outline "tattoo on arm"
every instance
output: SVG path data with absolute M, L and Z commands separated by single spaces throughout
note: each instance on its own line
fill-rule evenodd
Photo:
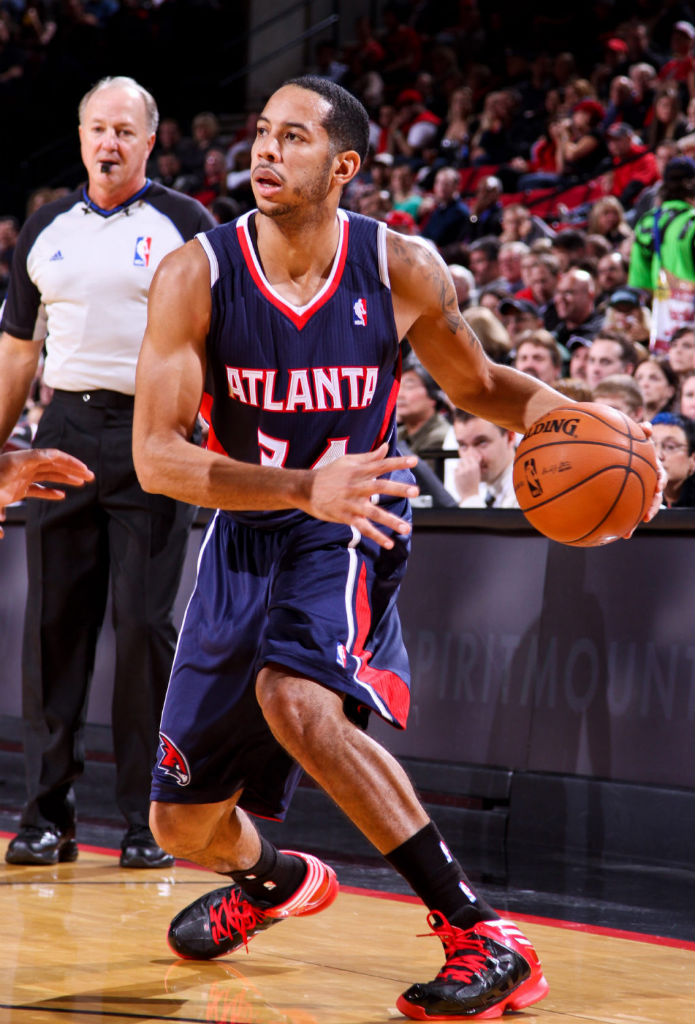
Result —
M 425 245 L 418 245 L 416 249 L 412 243 L 404 242 L 398 234 L 394 232 L 388 236 L 396 257 L 409 267 L 415 269 L 419 275 L 436 288 L 438 295 L 438 307 L 442 314 L 451 333 L 462 335 L 473 349 L 481 344 L 466 323 L 459 310 L 454 286 L 440 258 Z

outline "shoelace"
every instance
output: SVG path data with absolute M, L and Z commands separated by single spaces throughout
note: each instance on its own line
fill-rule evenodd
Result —
M 469 983 L 477 973 L 487 965 L 489 958 L 489 953 L 482 938 L 475 935 L 472 931 L 466 932 L 454 926 L 440 912 L 430 912 L 426 920 L 432 931 L 416 937 L 438 937 L 444 946 L 446 961 L 436 978 L 451 981 L 461 981 Z M 461 948 L 462 936 L 465 936 L 465 946 Z
M 260 908 L 255 908 L 242 893 L 240 889 L 233 887 L 229 897 L 223 897 L 218 906 L 210 905 L 209 912 L 212 939 L 217 945 L 226 939 L 235 941 L 237 934 L 241 936 L 242 941 L 248 953 L 248 935 L 255 927 L 263 922 L 266 916 Z

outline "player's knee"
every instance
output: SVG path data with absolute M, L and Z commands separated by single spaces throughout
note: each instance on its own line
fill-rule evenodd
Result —
M 192 851 L 188 838 L 190 827 L 190 818 L 188 805 L 153 802 L 150 807 L 149 824 L 154 837 L 160 847 L 175 856 L 184 857 Z M 199 840 L 194 844 L 200 846 Z
M 296 729 L 301 723 L 301 712 L 294 683 L 294 678 L 271 668 L 265 667 L 259 674 L 256 683 L 256 695 L 263 714 L 271 729 L 277 734 L 279 725 L 283 725 L 285 729 Z
M 331 724 L 334 714 L 341 718 L 341 704 L 339 696 L 316 682 L 266 665 L 259 674 L 256 684 L 256 695 L 263 714 L 271 730 L 279 741 L 296 756 L 296 750 L 310 748 L 316 743 L 321 743 L 321 735 L 327 731 L 334 732 Z

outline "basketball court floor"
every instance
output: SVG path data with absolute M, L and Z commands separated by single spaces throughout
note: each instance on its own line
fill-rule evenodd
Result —
M 431 980 L 443 962 L 441 944 L 426 934 L 425 911 L 393 872 L 377 862 L 327 855 L 342 883 L 337 901 L 321 915 L 283 922 L 255 938 L 246 951 L 207 964 L 179 960 L 167 948 L 166 933 L 170 917 L 200 894 L 221 884 L 219 876 L 182 862 L 166 870 L 123 870 L 118 867 L 118 844 L 123 827 L 112 807 L 113 769 L 107 758 L 88 762 L 86 777 L 78 785 L 80 858 L 75 863 L 42 868 L 4 864 L 5 847 L 18 825 L 23 793 L 21 752 L 6 728 L 0 730 L 0 914 L 3 956 L 0 971 L 0 1024 L 126 1024 L 165 1021 L 207 1024 L 376 1024 L 404 1019 L 394 1007 L 399 994 L 413 982 Z M 693 874 L 567 865 L 556 877 L 538 876 L 532 888 L 517 890 L 478 880 L 474 864 L 466 865 L 479 888 L 500 912 L 516 920 L 538 949 L 551 988 L 548 997 L 535 1006 L 506 1018 L 524 1024 L 691 1024 L 695 1019 L 695 947 L 692 916 Z M 316 853 L 321 854 L 318 821 Z M 269 837 L 282 844 L 281 833 Z

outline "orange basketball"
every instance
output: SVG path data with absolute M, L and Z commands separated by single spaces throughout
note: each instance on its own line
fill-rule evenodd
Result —
M 654 447 L 640 426 L 622 413 L 599 403 L 584 402 L 558 408 L 537 420 L 523 437 L 515 455 L 513 481 L 518 502 L 527 519 L 540 532 L 551 539 L 571 546 L 595 546 L 608 543 L 626 535 L 642 520 L 652 501 L 658 478 L 657 460 Z

